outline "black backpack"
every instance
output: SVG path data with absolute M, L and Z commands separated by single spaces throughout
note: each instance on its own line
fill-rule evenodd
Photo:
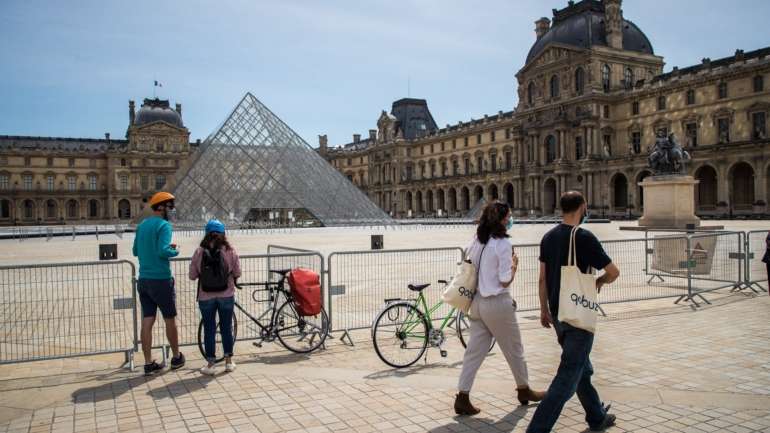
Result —
M 220 292 L 226 290 L 228 287 L 229 272 L 227 270 L 223 255 L 219 249 L 213 251 L 205 247 L 203 250 L 201 265 L 201 270 L 199 278 L 201 289 L 205 292 Z

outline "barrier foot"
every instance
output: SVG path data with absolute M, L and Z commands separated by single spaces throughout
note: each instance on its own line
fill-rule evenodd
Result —
M 659 282 L 665 282 L 665 280 L 659 275 L 653 275 L 649 280 L 648 278 L 647 284 L 649 285 L 655 278 L 659 279 Z
M 694 296 L 688 295 L 681 295 L 681 296 L 677 298 L 674 302 L 674 304 L 678 304 L 683 301 L 686 302 L 690 302 L 696 307 L 700 307 L 700 304 L 699 304 L 695 301 Z M 702 295 L 701 298 L 703 298 Z
M 767 290 L 758 283 L 757 282 L 753 282 L 748 286 L 753 289 L 754 291 L 753 286 L 756 286 L 759 291 L 761 292 L 765 292 L 769 291 Z
M 134 352 L 133 350 L 129 350 L 124 352 L 124 362 L 121 366 L 120 368 L 126 368 L 130 371 L 133 371 L 135 367 L 133 356 Z
M 340 340 L 343 344 L 348 345 L 352 347 L 355 346 L 348 329 L 345 329 L 340 337 Z

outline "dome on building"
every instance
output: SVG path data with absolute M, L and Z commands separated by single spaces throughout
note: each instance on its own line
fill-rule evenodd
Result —
M 603 46 L 608 46 L 605 26 L 604 5 L 601 1 L 591 0 L 585 0 L 576 4 L 571 3 L 568 7 L 559 11 L 555 10 L 552 24 L 549 30 L 538 39 L 527 54 L 527 64 L 544 50 L 547 45 L 551 43 L 561 44 L 586 49 L 596 45 Z M 622 23 L 623 45 L 624 50 L 640 52 L 646 54 L 654 54 L 652 46 L 646 35 L 632 22 L 624 19 Z
M 180 113 L 178 111 L 171 108 L 168 100 L 161 100 L 156 98 L 154 99 L 144 99 L 143 104 L 136 114 L 134 121 L 134 125 L 138 126 L 157 121 L 162 121 L 174 126 L 182 128 L 183 125 Z

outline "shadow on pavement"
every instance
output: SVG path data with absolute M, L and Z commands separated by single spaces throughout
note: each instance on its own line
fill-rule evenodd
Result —
M 488 430 L 505 431 L 512 431 L 525 416 L 530 409 L 534 410 L 535 406 L 519 406 L 498 421 L 494 421 L 484 416 L 484 412 L 476 416 L 458 416 L 454 417 L 455 423 L 449 424 L 431 429 L 428 433 L 447 433 L 459 431 L 484 431 Z M 446 410 L 452 410 L 450 406 Z
M 189 393 L 193 393 L 207 387 L 208 383 L 212 381 L 217 377 L 226 375 L 229 373 L 222 373 L 212 376 L 203 375 L 195 371 L 191 371 L 188 375 L 189 377 L 173 382 L 169 383 L 162 387 L 151 389 L 146 394 L 157 400 L 165 399 L 169 398 L 174 399 L 185 395 Z

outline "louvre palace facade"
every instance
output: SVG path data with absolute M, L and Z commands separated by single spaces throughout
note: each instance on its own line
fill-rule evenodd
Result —
M 657 134 L 673 134 L 693 157 L 686 170 L 699 181 L 696 192 L 696 210 L 701 217 L 755 217 L 767 215 L 770 190 L 768 120 L 770 113 L 770 47 L 751 51 L 737 50 L 733 56 L 719 59 L 703 58 L 701 63 L 663 73 L 664 61 L 640 28 L 623 16 L 621 0 L 586 0 L 572 3 L 535 22 L 536 38 L 517 76 L 518 102 L 513 111 L 502 111 L 439 128 L 423 99 L 402 99 L 394 102 L 390 112 L 383 111 L 368 136 L 354 135 L 351 143 L 330 147 L 324 134 L 319 137 L 320 151 L 330 163 L 368 194 L 380 207 L 395 217 L 463 216 L 482 198 L 503 200 L 510 204 L 518 216 L 543 216 L 557 213 L 559 193 L 573 188 L 586 194 L 592 214 L 616 218 L 640 216 L 644 205 L 639 182 L 650 174 L 646 159 Z
M 182 122 L 181 103 L 171 109 L 169 102 L 157 99 L 146 99 L 137 111 L 133 100 L 129 102 L 129 117 L 126 139 L 113 139 L 107 134 L 101 139 L 13 136 L 0 136 L 0 225 L 77 224 L 122 220 L 129 223 L 142 212 L 148 197 L 158 190 L 173 188 L 177 171 L 185 168 L 197 145 L 189 142 L 189 132 Z

